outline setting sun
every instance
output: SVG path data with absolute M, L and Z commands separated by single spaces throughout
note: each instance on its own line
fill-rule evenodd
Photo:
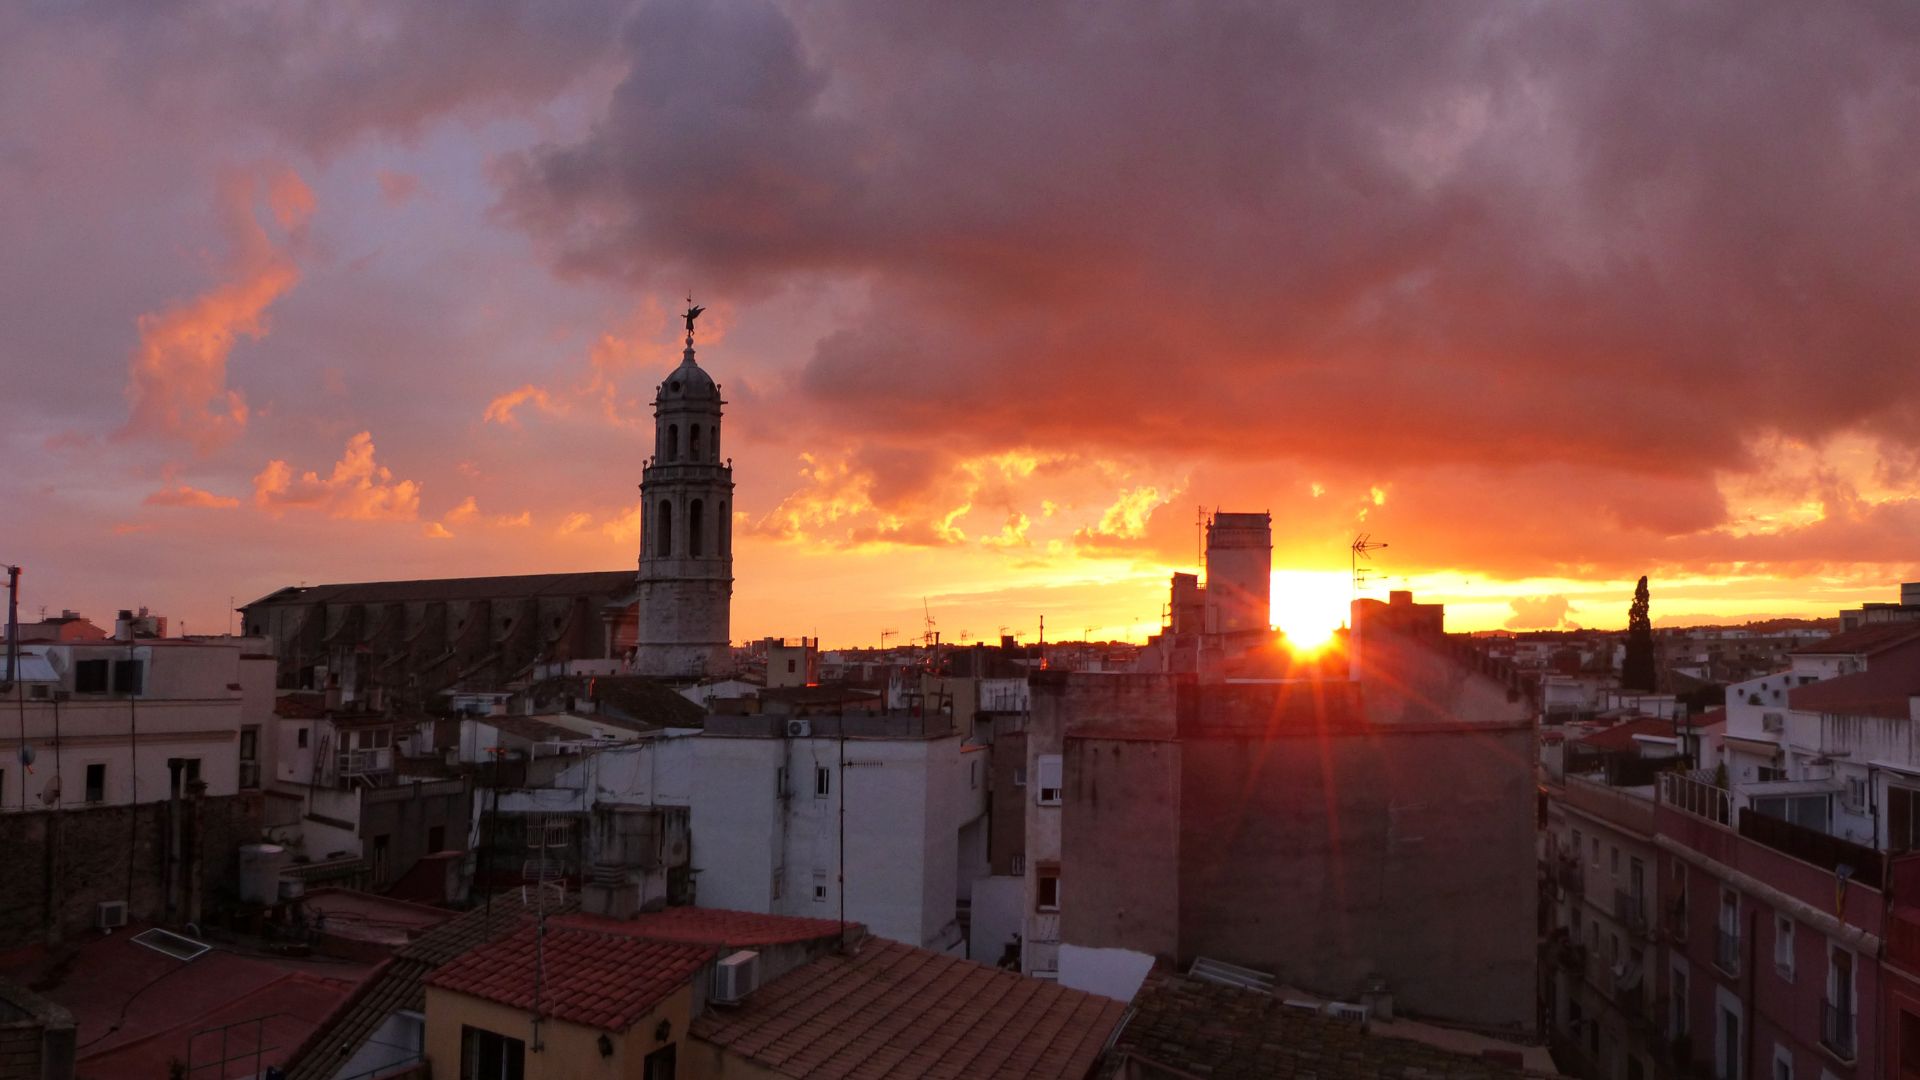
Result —
M 1290 644 L 1297 648 L 1317 649 L 1331 641 L 1336 631 L 1347 623 L 1352 588 L 1348 574 L 1336 571 L 1312 571 L 1284 570 L 1272 572 L 1271 608 L 1273 624 L 1285 634 Z

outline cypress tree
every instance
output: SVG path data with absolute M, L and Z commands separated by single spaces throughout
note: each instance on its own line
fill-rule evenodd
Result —
M 1656 678 L 1652 631 L 1649 613 L 1649 592 L 1647 576 L 1642 576 L 1639 580 L 1630 609 L 1626 644 L 1621 676 L 1622 689 L 1654 693 Z

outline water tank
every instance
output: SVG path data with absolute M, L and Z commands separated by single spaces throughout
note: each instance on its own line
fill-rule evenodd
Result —
M 260 843 L 241 846 L 239 850 L 239 892 L 241 901 L 248 904 L 271 905 L 279 901 L 279 877 L 288 860 L 286 849 L 280 845 Z

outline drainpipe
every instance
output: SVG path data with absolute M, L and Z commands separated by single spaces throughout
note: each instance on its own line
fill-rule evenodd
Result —
M 176 756 L 166 760 L 169 776 L 169 791 L 166 814 L 167 833 L 166 840 L 166 875 L 165 910 L 171 922 L 177 922 L 180 909 L 180 880 L 182 828 L 180 798 L 184 761 Z
M 185 864 L 186 920 L 196 929 L 201 923 L 204 838 L 203 796 L 205 789 L 205 781 L 194 781 L 188 787 L 186 800 L 187 854 Z

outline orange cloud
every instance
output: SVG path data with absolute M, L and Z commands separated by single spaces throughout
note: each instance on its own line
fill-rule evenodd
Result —
M 565 404 L 556 400 L 547 390 L 530 384 L 525 384 L 519 388 L 494 398 L 487 407 L 482 420 L 511 427 L 519 427 L 519 422 L 514 413 L 520 406 L 530 404 L 543 412 L 551 414 L 565 412 Z
M 143 500 L 143 505 L 153 506 L 213 509 L 228 509 L 240 506 L 239 498 L 218 495 L 183 483 L 148 494 Z
M 248 421 L 249 409 L 242 392 L 227 386 L 227 366 L 232 349 L 240 336 L 257 339 L 267 334 L 266 309 L 299 281 L 298 267 L 261 222 L 258 205 L 263 202 L 282 233 L 298 234 L 314 209 L 314 196 L 297 174 L 282 165 L 230 171 L 220 181 L 218 203 L 228 236 L 228 259 L 222 282 L 188 302 L 138 317 L 139 344 L 131 360 L 127 391 L 131 414 L 120 434 L 181 440 L 203 455 L 237 437 Z
M 418 514 L 420 486 L 416 481 L 394 481 L 392 471 L 376 463 L 374 443 L 369 432 L 362 431 L 351 438 L 329 475 L 323 479 L 315 470 L 298 474 L 285 460 L 274 459 L 253 479 L 255 505 L 277 516 L 290 508 L 325 512 L 330 517 L 353 520 L 414 520 Z

